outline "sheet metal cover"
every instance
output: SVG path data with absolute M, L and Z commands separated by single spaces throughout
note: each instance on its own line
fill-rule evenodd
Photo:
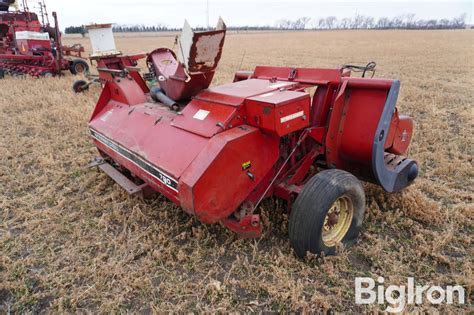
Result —
M 182 173 L 207 143 L 208 139 L 204 138 L 192 133 L 173 127 L 170 122 L 170 118 L 166 116 L 159 110 L 154 110 L 142 105 L 135 106 L 135 110 L 131 113 L 128 107 L 108 105 L 90 124 L 91 128 L 125 148 L 136 154 L 173 177 L 178 179 Z
M 279 91 L 275 91 L 259 95 L 248 99 L 253 101 L 271 104 L 278 105 L 282 105 L 308 97 L 308 94 L 304 92 L 290 91 L 283 91 L 277 90 Z
M 269 80 L 254 79 L 250 79 L 210 88 L 197 95 L 196 98 L 200 100 L 219 103 L 234 106 L 239 106 L 243 103 L 245 99 L 259 95 L 264 94 L 281 89 L 288 89 L 297 84 L 296 83 L 281 81 L 277 81 L 273 82 Z
M 183 64 L 188 72 L 192 74 L 196 73 L 212 71 L 216 68 L 222 55 L 222 49 L 224 44 L 226 31 L 226 26 L 221 17 L 215 31 L 194 32 L 186 20 L 181 34 L 179 38 L 178 60 Z

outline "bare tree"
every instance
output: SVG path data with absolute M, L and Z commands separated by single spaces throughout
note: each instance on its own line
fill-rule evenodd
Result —
M 291 23 L 293 23 L 289 20 L 283 19 L 279 20 L 275 23 L 275 24 L 278 29 L 289 29 L 291 27 Z
M 438 23 L 439 22 L 435 19 L 431 19 L 426 22 L 426 27 L 429 29 L 435 29 L 437 27 Z
M 326 19 L 324 18 L 320 18 L 319 20 L 318 18 L 318 22 L 317 25 L 319 29 L 325 29 L 326 27 Z
M 352 23 L 352 19 L 350 18 L 343 18 L 340 23 L 339 26 L 339 27 L 343 29 L 346 29 L 350 28 L 350 27 Z
M 384 17 L 380 18 L 379 18 L 375 26 L 376 28 L 381 29 L 386 29 L 390 27 L 390 20 L 388 18 Z
M 458 17 L 453 19 L 452 24 L 455 28 L 465 28 L 465 23 L 467 16 L 467 15 L 465 12 Z
M 413 28 L 414 28 L 415 24 L 415 14 L 411 13 L 412 14 L 407 14 L 406 17 L 406 27 L 410 29 Z
M 363 23 L 365 19 L 366 18 L 362 15 L 357 14 L 352 21 L 351 25 L 351 29 L 357 29 L 362 28 Z
M 451 22 L 450 20 L 446 19 L 442 19 L 440 20 L 439 20 L 438 24 L 439 28 L 446 29 L 450 28 Z
M 402 28 L 403 26 L 404 21 L 404 17 L 405 16 L 401 15 L 393 18 L 390 23 L 392 28 Z
M 337 18 L 334 16 L 330 16 L 325 19 L 325 24 L 327 29 L 332 29 L 334 28 L 336 23 L 337 23 Z
M 368 29 L 373 28 L 374 24 L 374 18 L 372 17 L 364 17 L 364 18 L 362 22 L 361 28 L 366 29 Z
M 296 22 L 298 26 L 298 29 L 305 29 L 308 23 L 310 22 L 311 18 L 309 17 L 302 17 L 298 19 L 297 20 Z

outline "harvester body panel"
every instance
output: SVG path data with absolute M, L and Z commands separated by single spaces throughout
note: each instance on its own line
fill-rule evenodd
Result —
M 199 220 L 205 223 L 214 223 L 224 220 L 236 210 L 272 169 L 279 157 L 279 143 L 276 139 L 264 134 L 258 129 L 248 126 L 240 126 L 220 133 L 209 140 L 205 147 L 184 173 L 180 181 L 180 195 L 181 205 L 187 212 L 195 214 Z

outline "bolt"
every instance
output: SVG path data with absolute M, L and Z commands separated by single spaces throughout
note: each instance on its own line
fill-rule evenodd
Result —
M 385 132 L 386 131 L 382 130 L 379 137 L 379 141 L 382 141 L 384 137 L 385 133 Z

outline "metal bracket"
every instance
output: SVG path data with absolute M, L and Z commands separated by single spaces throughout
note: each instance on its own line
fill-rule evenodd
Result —
M 225 227 L 238 234 L 239 238 L 255 238 L 261 236 L 263 229 L 262 225 L 260 223 L 260 219 L 259 215 L 246 215 L 239 221 L 233 218 L 228 218 L 222 221 Z

